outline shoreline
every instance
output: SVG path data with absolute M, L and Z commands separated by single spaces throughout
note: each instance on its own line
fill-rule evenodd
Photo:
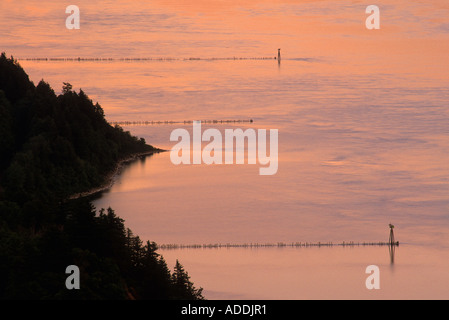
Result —
M 91 196 L 108 190 L 114 185 L 115 181 L 115 177 L 119 175 L 125 165 L 136 160 L 155 154 L 165 152 L 168 150 L 159 149 L 155 148 L 154 150 L 143 152 L 134 153 L 127 157 L 123 159 L 118 161 L 114 169 L 110 173 L 106 175 L 104 184 L 98 187 L 89 190 L 84 192 L 74 194 L 68 197 L 67 200 L 75 200 Z

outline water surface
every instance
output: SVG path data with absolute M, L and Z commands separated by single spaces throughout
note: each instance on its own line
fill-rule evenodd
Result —
M 65 7 L 58 1 L 5 1 L 0 1 L 0 49 L 17 57 L 34 82 L 45 79 L 58 91 L 63 82 L 70 82 L 76 90 L 82 89 L 95 101 L 99 101 L 109 121 L 253 119 L 254 123 L 215 125 L 220 131 L 229 128 L 279 129 L 279 170 L 275 176 L 259 176 L 259 165 L 174 166 L 170 161 L 169 152 L 155 155 L 129 165 L 117 179 L 113 187 L 93 203 L 98 208 L 111 206 L 142 239 L 165 243 L 206 243 L 384 241 L 388 240 L 388 223 L 394 223 L 397 240 L 405 244 L 396 251 L 395 264 L 391 264 L 388 248 L 352 248 L 177 250 L 161 252 L 172 266 L 178 257 L 197 284 L 204 287 L 209 298 L 253 298 L 284 299 L 321 298 L 448 298 L 447 253 L 449 242 L 449 143 L 448 86 L 449 6 L 446 1 L 378 1 L 381 12 L 381 30 L 370 31 L 365 28 L 365 3 L 358 1 L 217 1 L 192 2 L 182 1 L 77 1 L 81 11 L 81 30 L 65 29 Z M 169 149 L 175 144 L 169 141 L 171 130 L 181 127 L 191 130 L 190 126 L 178 125 L 130 126 L 125 128 L 158 147 Z M 364 287 L 365 267 L 375 263 L 382 269 L 381 290 L 372 293 Z M 56 58 L 98 57 L 115 59 L 109 62 L 33 61 L 26 58 Z M 276 56 L 278 47 L 282 49 L 282 61 L 247 59 Z M 155 59 L 148 61 L 121 61 L 126 57 Z M 210 60 L 229 57 L 246 58 L 242 60 Z

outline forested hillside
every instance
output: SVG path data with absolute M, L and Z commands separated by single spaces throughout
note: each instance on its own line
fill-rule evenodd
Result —
M 105 119 L 103 110 L 98 103 L 94 104 L 83 91 L 74 92 L 69 83 L 64 83 L 62 91 L 59 95 L 43 80 L 36 87 L 17 62 L 3 53 L 0 57 L 0 275 L 0 298 L 8 299 L 202 299 L 201 290 L 194 287 L 180 263 L 171 274 L 164 260 L 157 252 L 157 245 L 152 242 L 142 243 L 138 236 L 134 236 L 112 209 L 96 211 L 87 199 L 67 200 L 70 196 L 100 186 L 119 161 L 137 153 L 159 151 L 119 127 L 112 127 Z M 68 290 L 65 286 L 65 270 L 68 265 L 77 265 L 81 271 L 81 290 Z

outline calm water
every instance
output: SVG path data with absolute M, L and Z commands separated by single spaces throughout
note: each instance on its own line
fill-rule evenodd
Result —
M 165 250 L 161 252 L 171 266 L 179 257 L 197 286 L 205 287 L 206 297 L 240 299 L 367 298 L 449 298 L 448 254 L 449 244 L 449 87 L 447 54 L 449 50 L 449 6 L 446 1 L 377 1 L 381 11 L 381 30 L 369 31 L 365 28 L 366 6 L 357 1 L 242 1 L 209 1 L 195 4 L 185 1 L 77 1 L 81 11 L 81 29 L 68 31 L 65 27 L 65 7 L 56 1 L 23 1 L 18 3 L 2 0 L 0 4 L 0 49 L 18 58 L 35 83 L 44 78 L 58 91 L 67 80 L 77 89 L 81 88 L 95 101 L 100 101 L 109 121 L 225 119 L 255 119 L 253 124 L 216 125 L 216 129 L 237 128 L 279 129 L 279 170 L 275 176 L 259 176 L 259 165 L 174 166 L 170 161 L 169 153 L 158 154 L 127 166 L 111 189 L 94 202 L 98 208 L 111 206 L 142 239 L 165 243 L 206 243 L 388 241 L 388 224 L 393 222 L 397 239 L 403 243 L 396 251 L 393 264 L 387 247 L 323 248 L 288 248 L 196 250 Z M 169 141 L 171 131 L 184 125 L 126 126 L 125 128 L 156 146 L 169 149 L 175 144 Z M 381 268 L 381 291 L 368 291 L 365 287 L 365 267 L 373 263 Z M 101 57 L 119 59 L 109 62 L 37 62 L 24 59 L 41 57 Z M 211 58 L 245 57 L 274 57 L 281 47 L 283 60 L 280 65 L 275 60 L 206 60 Z M 124 62 L 119 58 L 174 58 L 170 61 Z M 185 60 L 192 57 L 205 60 Z

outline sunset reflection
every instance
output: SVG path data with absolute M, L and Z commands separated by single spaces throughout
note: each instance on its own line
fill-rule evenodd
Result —
M 223 131 L 230 128 L 279 130 L 279 157 L 277 173 L 271 176 L 259 176 L 259 165 L 173 165 L 168 151 L 127 164 L 116 178 L 113 186 L 92 201 L 97 209 L 111 207 L 141 239 L 164 243 L 233 243 L 357 241 L 388 241 L 388 222 L 396 225 L 395 236 L 401 247 L 354 248 L 175 250 L 161 252 L 171 266 L 180 258 L 193 278 L 213 299 L 402 298 L 448 298 L 447 277 L 449 238 L 449 165 L 448 107 L 449 97 L 449 2 L 444 0 L 420 2 L 404 0 L 376 1 L 381 13 L 380 30 L 369 30 L 365 27 L 366 3 L 358 1 L 297 0 L 195 1 L 76 1 L 81 11 L 81 30 L 67 30 L 64 26 L 66 15 L 61 1 L 1 0 L 0 5 L 1 50 L 16 58 L 36 85 L 43 78 L 58 92 L 64 82 L 71 82 L 75 91 L 81 90 L 103 107 L 107 121 L 173 121 L 177 124 L 124 125 L 123 129 L 146 139 L 147 143 L 169 151 L 173 146 L 169 136 L 176 128 L 193 129 L 182 121 L 251 118 L 252 122 L 210 124 L 203 126 Z M 382 291 L 366 292 L 364 268 L 370 264 L 379 264 L 382 274 Z M 111 58 L 107 61 L 77 61 L 77 58 Z M 35 60 L 37 58 L 71 58 L 67 61 Z M 416 286 L 406 282 L 416 278 Z

